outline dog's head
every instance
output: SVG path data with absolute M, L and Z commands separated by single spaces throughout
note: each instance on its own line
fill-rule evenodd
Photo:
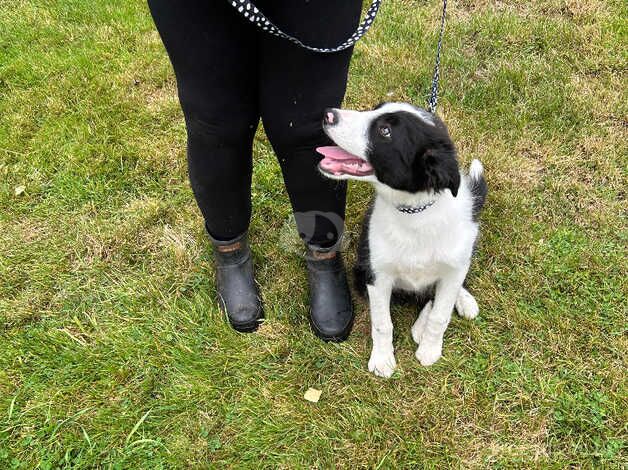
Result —
M 450 138 L 446 127 L 439 118 L 424 110 L 405 103 L 385 103 L 369 111 L 357 111 L 334 109 L 326 109 L 323 121 L 324 130 L 337 146 L 320 147 L 316 150 L 325 157 L 319 164 L 320 171 L 326 176 L 333 179 L 354 179 L 385 185 L 393 189 L 411 193 L 426 191 L 439 192 L 448 188 L 455 197 L 460 183 L 460 177 L 455 148 Z

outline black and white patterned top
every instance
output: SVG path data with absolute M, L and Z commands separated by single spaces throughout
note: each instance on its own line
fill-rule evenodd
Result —
M 369 29 L 375 19 L 382 0 L 373 0 L 363 20 L 354 33 L 346 40 L 337 47 L 327 48 L 320 48 L 307 45 L 302 42 L 298 39 L 282 31 L 275 25 L 249 0 L 229 0 L 232 6 L 238 10 L 243 16 L 262 30 L 271 34 L 288 40 L 306 49 L 317 52 L 326 53 L 338 52 L 346 49 L 354 45 Z

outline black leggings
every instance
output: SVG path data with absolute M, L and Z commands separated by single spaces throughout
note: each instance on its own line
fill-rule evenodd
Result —
M 318 156 L 314 147 L 331 143 L 322 131 L 321 122 L 324 108 L 340 106 L 345 93 L 348 69 L 352 50 L 329 54 L 311 52 L 258 30 L 237 12 L 227 0 L 148 0 L 150 9 L 173 66 L 177 80 L 180 102 L 185 116 L 188 141 L 188 166 L 191 185 L 211 236 L 223 240 L 232 239 L 248 229 L 251 213 L 252 142 L 260 118 L 279 161 L 301 237 L 309 244 L 324 247 L 334 246 L 342 231 L 347 185 L 323 178 L 317 171 Z M 283 30 L 314 46 L 326 47 L 338 45 L 351 34 L 358 24 L 362 0 L 257 0 L 256 4 L 267 17 Z

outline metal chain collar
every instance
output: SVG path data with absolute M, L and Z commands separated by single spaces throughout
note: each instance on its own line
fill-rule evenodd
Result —
M 415 214 L 420 213 L 424 211 L 428 208 L 432 206 L 436 201 L 432 201 L 428 203 L 420 206 L 413 206 L 401 205 L 396 207 L 397 210 L 403 213 L 408 214 Z

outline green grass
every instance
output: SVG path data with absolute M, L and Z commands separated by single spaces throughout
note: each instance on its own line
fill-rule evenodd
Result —
M 268 320 L 257 335 L 233 333 L 216 308 L 209 249 L 186 177 L 184 128 L 170 66 L 143 1 L 0 0 L 0 468 L 320 467 L 491 468 L 550 467 L 623 468 L 627 465 L 626 296 L 627 71 L 628 7 L 620 0 L 451 1 L 444 55 L 441 108 L 465 164 L 477 156 L 484 162 L 491 192 L 483 220 L 483 238 L 468 282 L 482 309 L 478 321 L 453 320 L 445 337 L 444 357 L 433 367 L 423 368 L 416 362 L 409 328 L 417 312 L 411 307 L 395 307 L 398 372 L 388 381 L 375 378 L 365 370 L 370 346 L 367 305 L 358 299 L 356 327 L 348 343 L 323 344 L 309 332 L 304 264 L 293 248 L 289 206 L 277 163 L 261 130 L 256 139 L 252 241 Z M 438 23 L 439 1 L 386 0 L 375 27 L 356 48 L 346 100 L 347 107 L 367 107 L 385 99 L 424 102 L 430 78 Z M 348 258 L 352 260 L 359 220 L 371 192 L 368 186 L 350 186 Z M 309 386 L 323 390 L 321 401 L 312 405 L 301 398 Z

